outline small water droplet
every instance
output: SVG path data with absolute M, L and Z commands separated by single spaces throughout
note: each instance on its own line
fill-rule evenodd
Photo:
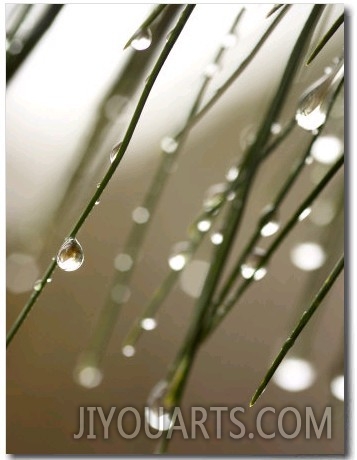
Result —
M 261 223 L 261 229 L 260 233 L 262 237 L 268 237 L 274 235 L 278 231 L 280 227 L 280 223 L 278 218 L 278 214 L 273 205 L 269 205 L 264 208 L 262 212 Z
M 259 248 L 255 248 L 251 254 L 247 258 L 245 262 L 241 267 L 241 271 L 242 277 L 246 279 L 251 279 L 253 276 L 255 280 L 259 280 L 263 278 L 267 272 L 267 268 L 263 267 L 258 268 L 261 263 L 263 258 L 265 254 L 265 250 Z
M 178 142 L 174 138 L 167 136 L 162 139 L 160 144 L 162 151 L 169 154 L 173 153 L 177 150 L 178 146 Z
M 330 75 L 331 74 L 333 70 L 332 67 L 328 66 L 327 65 L 324 69 L 324 73 L 327 75 Z
M 144 207 L 140 207 L 135 208 L 133 212 L 132 213 L 132 220 L 138 224 L 144 224 L 149 221 L 150 215 L 149 210 Z
M 53 282 L 52 281 L 52 278 L 47 278 L 46 282 L 49 283 Z
M 187 263 L 191 254 L 189 242 L 180 242 L 175 244 L 169 257 L 168 262 L 171 269 L 175 271 L 179 271 L 183 269 Z
M 311 212 L 311 208 L 309 207 L 308 207 L 304 209 L 299 216 L 298 219 L 300 222 L 304 220 L 305 218 L 309 216 Z
M 227 34 L 223 37 L 221 42 L 221 46 L 226 49 L 231 48 L 235 45 L 237 41 L 237 36 L 232 33 L 228 33 L 230 34 Z
M 96 206 L 100 204 L 100 200 L 97 200 L 95 203 Z
M 325 75 L 309 88 L 305 92 L 302 96 L 295 117 L 297 124 L 302 128 L 309 131 L 315 130 L 320 127 L 325 123 L 327 114 L 328 107 L 331 101 L 335 91 L 344 76 L 344 65 L 342 60 L 329 75 Z
M 339 138 L 335 136 L 327 135 L 325 136 L 321 136 L 315 140 L 312 146 L 311 151 L 311 156 L 317 161 L 323 164 L 327 164 L 327 165 L 335 163 L 343 154 L 343 144 Z
M 133 260 L 131 256 L 129 254 L 121 253 L 115 257 L 114 262 L 114 267 L 119 271 L 124 272 L 128 271 L 132 268 L 133 264 Z
M 117 284 L 112 288 L 111 293 L 111 297 L 114 303 L 121 304 L 128 302 L 131 296 L 131 292 L 129 288 L 126 286 L 121 284 Z
M 131 47 L 137 51 L 141 51 L 145 50 L 149 48 L 152 42 L 152 35 L 151 31 L 148 27 L 147 29 L 142 29 L 137 32 L 131 43 Z
M 157 322 L 155 318 L 143 318 L 140 323 L 143 330 L 149 331 L 154 330 L 157 326 Z
M 76 238 L 69 238 L 65 240 L 60 249 L 57 256 L 57 263 L 60 268 L 65 271 L 74 271 L 78 269 L 83 264 L 84 258 L 83 250 L 80 244 Z
M 98 190 L 101 186 L 101 183 L 100 182 L 96 184 L 98 185 L 96 186 Z
M 271 125 L 271 133 L 275 135 L 279 134 L 282 130 L 282 128 L 281 124 L 276 122 Z
M 321 245 L 317 243 L 311 242 L 306 242 L 296 245 L 291 251 L 290 256 L 291 260 L 294 265 L 302 270 L 307 271 L 313 271 L 319 269 L 325 262 L 327 257 L 325 252 Z
M 122 141 L 121 141 L 117 143 L 112 147 L 112 149 L 110 153 L 110 162 L 113 163 L 121 147 L 122 143 Z
M 219 245 L 223 242 L 224 238 L 222 233 L 218 232 L 216 232 L 211 235 L 211 242 L 215 245 Z
M 305 159 L 305 163 L 306 165 L 310 165 L 312 164 L 314 160 L 312 156 L 310 155 L 308 155 Z
M 212 223 L 211 221 L 207 219 L 202 219 L 204 220 L 200 220 L 197 224 L 197 228 L 200 232 L 204 233 L 208 231 L 211 227 Z
M 231 182 L 235 181 L 238 178 L 239 174 L 239 169 L 237 166 L 233 166 L 227 171 L 226 176 L 227 181 Z
M 145 417 L 148 424 L 153 428 L 159 431 L 167 431 L 171 425 L 171 421 L 170 408 L 166 407 L 164 402 L 168 386 L 167 381 L 161 381 L 154 386 L 149 395 L 147 402 L 147 407 L 145 407 Z
M 236 197 L 236 193 L 233 191 L 232 191 L 228 193 L 227 196 L 227 201 L 233 201 Z
M 34 283 L 34 287 L 33 289 L 38 292 L 39 291 L 41 290 L 42 286 L 42 280 L 38 280 Z
M 219 67 L 218 65 L 214 63 L 211 63 L 207 65 L 204 71 L 204 76 L 207 78 L 213 78 L 215 74 L 219 71 Z
M 207 191 L 204 198 L 203 202 L 203 206 L 206 212 L 211 212 L 219 208 L 225 200 L 227 187 L 226 184 L 217 184 L 210 187 Z
M 85 388 L 90 389 L 97 387 L 102 382 L 103 376 L 102 372 L 97 367 L 93 366 L 87 366 L 83 367 L 79 367 L 75 370 L 74 377 L 76 382 L 80 385 Z
M 136 351 L 134 347 L 131 345 L 125 345 L 122 349 L 122 354 L 126 357 L 132 357 L 134 356 Z

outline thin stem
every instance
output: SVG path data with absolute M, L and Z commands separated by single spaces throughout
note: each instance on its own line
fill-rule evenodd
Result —
M 258 388 L 254 394 L 250 402 L 250 408 L 254 405 L 265 389 L 273 376 L 276 370 L 288 352 L 292 347 L 299 336 L 307 325 L 313 315 L 321 304 L 323 300 L 330 290 L 344 267 L 344 258 L 343 254 L 323 284 L 307 310 L 305 310 L 296 326 L 291 333 L 283 345 L 280 351 L 274 360 Z
M 187 5 L 184 10 L 178 22 L 157 61 L 148 79 L 141 96 L 119 151 L 116 157 L 90 201 L 74 226 L 69 236 L 75 238 L 80 229 L 110 180 L 119 164 L 128 146 L 148 97 L 157 77 L 169 54 L 196 5 Z M 56 261 L 53 261 L 42 279 L 41 288 L 38 292 L 34 292 L 31 296 L 23 311 L 20 315 L 11 329 L 11 334 L 8 338 L 7 345 L 10 343 L 44 288 L 46 279 L 52 274 L 56 267 Z
M 344 12 L 335 22 L 320 41 L 311 54 L 308 59 L 305 65 L 309 65 L 311 63 L 324 47 L 339 28 L 344 22 Z
M 314 189 L 292 215 L 277 237 L 267 250 L 256 269 L 257 270 L 267 264 L 267 263 L 291 231 L 295 226 L 301 213 L 314 202 L 314 201 L 330 182 L 344 164 L 344 159 L 342 156 L 327 173 Z M 240 285 L 236 292 L 217 312 L 208 331 L 204 334 L 204 339 L 213 332 L 232 308 L 240 298 L 245 291 L 252 282 L 254 278 L 252 277 L 245 280 L 243 284 Z
M 275 4 L 268 13 L 267 12 L 266 18 L 268 18 L 281 8 L 285 5 L 281 4 Z
M 54 4 L 47 7 L 47 10 L 40 20 L 36 25 L 29 35 L 24 44 L 21 53 L 16 55 L 12 55 L 7 53 L 6 66 L 6 79 L 7 85 L 25 60 L 42 37 L 51 25 L 62 8 L 64 6 L 60 4 Z
M 6 348 L 9 345 L 19 329 L 27 317 L 36 301 L 41 294 L 48 281 L 51 277 L 57 265 L 56 261 L 54 258 L 53 260 L 47 269 L 41 281 L 41 284 L 39 290 L 33 290 L 33 291 L 28 301 L 7 334 L 6 343 Z

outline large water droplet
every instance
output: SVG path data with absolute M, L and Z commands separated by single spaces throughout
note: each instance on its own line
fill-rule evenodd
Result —
M 299 126 L 304 129 L 310 131 L 314 130 L 320 127 L 325 123 L 328 109 L 330 103 L 334 94 L 344 75 L 344 63 L 343 59 L 330 74 L 323 77 L 305 91 L 301 98 L 295 118 Z
M 211 242 L 215 245 L 219 245 L 223 243 L 224 238 L 223 234 L 219 232 L 216 232 L 211 235 Z
M 176 244 L 175 244 L 169 257 L 168 262 L 171 269 L 175 271 L 179 271 L 183 269 L 188 261 L 190 256 L 190 246 L 188 242 L 180 242 Z
M 207 191 L 204 198 L 203 202 L 203 206 L 206 212 L 211 212 L 219 208 L 224 201 L 225 201 L 227 188 L 226 184 L 217 184 L 210 187 Z
M 166 381 L 161 381 L 155 385 L 149 395 L 147 402 L 147 407 L 145 407 L 145 417 L 148 424 L 153 428 L 159 431 L 167 431 L 170 427 L 171 423 L 170 408 L 167 408 L 164 403 L 164 399 L 167 391 L 168 385 Z
M 160 145 L 163 152 L 170 154 L 174 153 L 177 149 L 178 147 L 178 143 L 174 138 L 167 136 L 161 140 L 161 141 Z
M 254 280 L 260 280 L 267 274 L 267 269 L 264 267 L 256 268 L 260 265 L 265 254 L 264 250 L 260 248 L 255 248 L 251 254 L 247 258 L 245 262 L 241 267 L 241 273 L 243 278 L 248 279 L 254 278 Z
M 121 141 L 117 143 L 112 147 L 112 149 L 110 155 L 110 162 L 113 163 L 121 147 L 122 143 L 122 141 Z
M 197 228 L 200 232 L 204 233 L 208 231 L 211 227 L 212 223 L 209 219 L 201 219 L 197 224 Z
M 57 255 L 57 264 L 62 270 L 67 271 L 74 271 L 78 269 L 82 264 L 84 260 L 84 255 L 83 250 L 80 244 L 76 238 L 69 238 L 64 241 Z
M 145 50 L 149 48 L 152 42 L 152 34 L 150 29 L 149 28 L 147 29 L 142 29 L 137 32 L 133 39 L 131 43 L 131 47 L 137 51 L 141 51 Z

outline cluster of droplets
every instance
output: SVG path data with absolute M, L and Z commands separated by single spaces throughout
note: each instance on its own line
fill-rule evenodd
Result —
M 257 281 L 258 281 L 265 277 L 267 270 L 265 267 L 261 266 L 264 257 L 266 253 L 262 248 L 256 247 L 248 256 L 243 264 L 242 264 L 240 269 L 242 277 L 247 280 L 252 278 Z
M 84 259 L 84 255 L 82 247 L 76 238 L 71 237 L 66 239 L 60 248 L 57 257 L 57 264 L 62 270 L 67 271 L 74 271 L 81 267 L 83 263 Z
M 145 29 L 140 29 L 134 36 L 132 39 L 130 44 L 133 49 L 137 51 L 143 51 L 149 48 L 152 42 L 152 33 L 150 29 L 148 28 L 143 28 Z
M 316 130 L 324 124 L 326 120 L 328 108 L 336 90 L 340 84 L 344 76 L 344 61 L 342 59 L 331 72 L 321 78 L 306 90 L 302 96 L 295 116 L 296 121 L 299 126 L 304 129 L 310 131 Z

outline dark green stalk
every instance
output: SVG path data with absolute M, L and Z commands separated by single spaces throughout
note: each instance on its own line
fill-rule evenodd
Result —
M 285 5 L 281 4 L 275 4 L 268 13 L 267 12 L 266 18 L 268 18 L 281 8 Z
M 222 244 L 218 247 L 213 256 L 214 263 L 210 267 L 200 298 L 197 303 L 193 320 L 183 345 L 169 372 L 168 379 L 171 384 L 166 399 L 169 406 L 180 401 L 190 370 L 200 343 L 201 334 L 206 325 L 206 319 L 210 317 L 212 305 L 212 297 L 222 274 L 225 263 L 240 224 L 250 187 L 259 165 L 259 158 L 269 138 L 271 125 L 278 117 L 306 46 L 324 7 L 319 5 L 313 7 L 312 11 L 295 44 L 278 88 L 258 133 L 256 140 L 247 153 L 240 176 L 244 179 L 240 181 L 241 189 L 233 203 L 226 219 L 223 233 L 225 237 Z M 187 364 L 179 378 L 175 378 L 183 358 Z
M 47 7 L 47 10 L 40 20 L 33 29 L 27 38 L 23 46 L 22 52 L 16 55 L 7 54 L 6 61 L 6 80 L 7 84 L 8 84 L 17 71 L 39 41 L 51 25 L 60 11 L 63 6 L 62 4 L 54 4 Z
M 96 191 L 70 233 L 69 237 L 75 238 L 78 232 L 82 226 L 113 175 L 121 160 L 127 148 L 135 129 L 155 81 L 171 50 L 183 29 L 193 10 L 196 5 L 187 5 L 156 63 L 148 79 L 141 96 L 119 151 L 115 159 L 108 170 Z M 31 296 L 23 311 L 20 315 L 11 329 L 7 342 L 7 346 L 11 341 L 44 288 L 46 279 L 52 274 L 56 267 L 56 262 L 53 261 L 42 280 L 41 288 L 38 292 L 34 292 Z
M 311 54 L 308 59 L 305 65 L 309 65 L 315 58 L 325 46 L 331 38 L 339 28 L 344 22 L 344 12 L 335 22 L 320 41 Z
M 327 173 L 314 189 L 292 215 L 274 241 L 267 250 L 265 254 L 262 258 L 257 270 L 267 264 L 267 263 L 291 231 L 295 226 L 301 213 L 314 202 L 314 201 L 329 183 L 344 164 L 344 159 L 342 156 Z M 253 281 L 253 276 L 252 278 L 246 279 L 239 287 L 236 292 L 217 312 L 213 321 L 208 330 L 204 335 L 204 339 L 213 332 L 240 298 L 245 291 Z
M 307 325 L 313 315 L 321 304 L 323 300 L 330 290 L 344 267 L 344 258 L 342 255 L 341 257 L 323 284 L 307 310 L 305 310 L 296 326 L 293 330 L 288 338 L 283 345 L 280 351 L 273 362 L 251 400 L 249 404 L 251 408 L 256 402 L 266 388 L 269 382 L 273 376 L 276 370 L 301 333 Z
M 156 19 L 163 11 L 168 5 L 166 4 L 159 4 L 152 12 L 136 31 L 130 38 L 127 42 L 124 47 L 124 50 L 129 47 L 131 43 L 134 39 L 138 32 L 141 30 L 147 29 Z
M 11 41 L 15 36 L 18 30 L 33 6 L 32 4 L 24 4 L 22 5 L 18 5 L 14 8 L 19 8 L 20 10 L 19 14 L 15 16 L 15 18 L 9 29 L 6 34 L 6 38 L 11 42 Z

